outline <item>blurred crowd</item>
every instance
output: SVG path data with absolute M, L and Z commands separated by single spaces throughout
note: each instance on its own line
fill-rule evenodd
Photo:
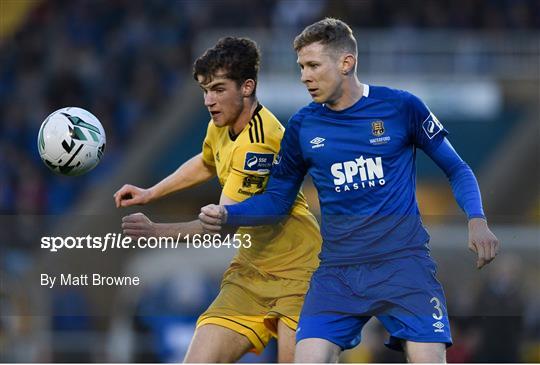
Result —
M 54 110 L 67 106 L 83 107 L 94 113 L 105 127 L 108 141 L 104 160 L 98 171 L 107 171 L 124 158 L 121 154 L 135 127 L 155 115 L 184 80 L 189 79 L 192 60 L 191 43 L 195 33 L 212 28 L 229 27 L 300 28 L 325 15 L 340 17 L 354 26 L 378 28 L 399 28 L 520 29 L 540 29 L 540 3 L 530 0 L 390 1 L 267 0 L 252 2 L 238 0 L 218 1 L 126 1 L 60 1 L 40 2 L 31 9 L 21 27 L 0 41 L 0 212 L 7 214 L 63 213 L 69 208 L 79 191 L 86 188 L 87 180 L 101 176 L 99 172 L 75 180 L 54 176 L 41 165 L 37 152 L 36 138 L 40 123 Z
M 58 177 L 46 170 L 39 160 L 36 145 L 37 130 L 45 117 L 53 111 L 66 106 L 78 106 L 89 110 L 97 116 L 105 127 L 107 138 L 106 157 L 98 170 L 99 175 L 119 161 L 123 147 L 138 124 L 158 112 L 164 100 L 173 93 L 186 75 L 189 62 L 189 27 L 181 2 L 131 2 L 55 1 L 40 3 L 32 9 L 22 28 L 2 41 L 0 55 L 0 211 L 5 214 L 20 214 L 63 213 L 69 208 L 78 192 L 86 188 L 87 179 L 100 177 L 95 174 L 75 179 Z
M 191 82 L 192 43 L 197 33 L 213 28 L 254 27 L 273 29 L 288 27 L 298 29 L 325 16 L 339 17 L 355 27 L 369 28 L 474 29 L 495 31 L 540 29 L 540 2 L 533 0 L 482 0 L 406 1 L 384 0 L 266 0 L 247 2 L 243 0 L 211 1 L 185 0 L 144 0 L 86 1 L 57 0 L 37 2 L 19 28 L 0 39 L 0 215 L 67 214 L 82 191 L 91 187 L 128 158 L 124 153 L 138 127 L 146 124 L 163 109 L 185 81 Z M 465 305 L 473 313 L 486 313 L 495 304 L 511 307 L 511 314 L 505 318 L 455 318 L 453 322 L 456 344 L 448 355 L 451 361 L 511 362 L 529 360 L 540 361 L 540 297 L 526 304 L 517 288 L 517 263 L 505 267 L 468 300 L 449 303 L 450 309 Z M 42 121 L 53 111 L 66 106 L 77 106 L 87 109 L 99 118 L 107 134 L 105 157 L 95 171 L 75 179 L 54 175 L 41 163 L 37 149 L 37 132 Z M 154 346 L 142 360 L 165 361 L 179 360 L 186 342 L 173 343 L 185 337 L 189 340 L 196 316 L 217 290 L 215 281 L 200 284 L 205 289 L 199 302 L 188 305 L 169 296 L 180 291 L 169 281 L 144 297 L 133 318 L 136 332 L 154 334 Z M 12 275 L 29 266 L 27 257 L 16 251 L 5 250 L 10 244 L 4 231 L 0 244 L 0 275 L 10 270 Z M 398 361 L 403 360 L 368 346 L 349 356 L 351 360 Z M 64 322 L 61 316 L 50 325 L 57 330 L 68 330 L 74 326 L 80 330 L 94 328 L 89 322 Z M 61 313 L 63 300 L 81 308 L 88 304 L 85 298 L 76 296 L 60 297 L 56 303 Z M 144 316 L 145 308 L 159 313 L 171 309 L 170 323 L 165 316 Z M 10 288 L 0 288 L 0 311 L 7 306 L 6 293 Z M 0 320 L 0 349 L 5 334 L 11 325 Z M 531 349 L 517 342 L 526 337 L 533 343 Z M 95 360 L 88 353 L 70 361 Z M 259 360 L 274 361 L 272 352 Z M 373 327 L 371 331 L 385 335 L 381 328 Z M 179 308 L 189 308 L 188 312 L 174 312 Z M 169 308 L 151 307 L 169 304 Z M 67 360 L 61 357 L 48 360 Z

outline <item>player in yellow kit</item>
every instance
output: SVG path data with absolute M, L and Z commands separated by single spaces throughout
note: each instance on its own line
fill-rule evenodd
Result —
M 243 228 L 236 232 L 251 238 L 240 248 L 223 277 L 220 292 L 212 304 L 199 318 L 196 331 L 185 359 L 186 362 L 235 362 L 248 351 L 261 352 L 273 335 L 278 338 L 278 361 L 291 363 L 294 358 L 295 332 L 300 311 L 312 272 L 316 269 L 321 242 L 318 224 L 308 209 L 305 199 L 300 192 L 289 215 L 279 225 Z M 272 113 L 258 102 L 256 95 L 257 77 L 260 56 L 256 44 L 249 39 L 228 37 L 222 39 L 195 62 L 194 76 L 204 92 L 204 103 L 212 116 L 202 148 L 202 152 L 183 164 L 178 170 L 148 190 L 125 184 L 114 196 L 117 207 L 144 204 L 176 191 L 204 182 L 217 175 L 222 188 L 220 204 L 234 204 L 264 190 L 274 159 L 278 152 L 284 128 Z M 194 234 L 204 232 L 199 221 L 176 223 L 154 223 L 140 213 L 123 218 L 124 233 L 131 235 L 175 236 L 178 232 Z

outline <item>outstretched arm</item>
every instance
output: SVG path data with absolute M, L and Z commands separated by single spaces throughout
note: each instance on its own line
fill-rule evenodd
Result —
M 166 237 L 177 238 L 180 233 L 181 236 L 199 234 L 203 233 L 203 228 L 199 220 L 195 220 L 188 222 L 166 223 L 158 223 L 151 221 L 144 213 L 135 213 L 122 218 L 122 230 L 125 235 L 136 238 L 141 237 Z
M 143 204 L 156 200 L 173 192 L 185 189 L 207 181 L 216 175 L 215 167 L 204 162 L 202 154 L 198 154 L 183 164 L 174 172 L 150 188 L 145 189 L 137 187 L 133 185 L 127 184 L 121 188 L 113 195 L 117 208 Z
M 499 249 L 499 242 L 495 236 L 488 227 L 486 219 L 483 210 L 481 196 L 477 181 L 471 169 L 460 157 L 454 149 L 448 139 L 446 137 L 438 147 L 431 150 L 427 149 L 425 150 L 428 155 L 445 173 L 449 180 L 456 200 L 461 209 L 466 213 L 469 220 L 469 248 L 474 252 L 478 254 L 477 268 L 481 268 L 493 260 L 498 253 Z
M 123 233 L 128 236 L 137 238 L 138 237 L 168 237 L 177 238 L 180 234 L 183 238 L 187 235 L 192 236 L 196 234 L 203 234 L 205 231 L 199 219 L 187 222 L 163 223 L 157 223 L 152 221 L 144 214 L 140 212 L 123 217 L 122 224 Z M 219 203 L 223 205 L 232 205 L 238 203 L 222 193 Z
M 298 182 L 280 178 L 272 175 L 268 183 L 266 191 L 259 195 L 254 196 L 241 203 L 233 205 L 216 205 L 212 204 L 201 208 L 201 213 L 199 217 L 205 229 L 209 231 L 219 232 L 225 224 L 232 226 L 256 226 L 276 223 L 283 219 L 289 212 L 297 196 L 302 181 Z

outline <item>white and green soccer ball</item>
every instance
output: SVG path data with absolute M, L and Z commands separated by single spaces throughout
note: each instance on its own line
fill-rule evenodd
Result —
M 106 140 L 104 129 L 98 119 L 91 113 L 81 108 L 75 107 L 67 107 L 58 110 L 49 115 L 41 125 L 38 136 L 38 148 L 41 158 L 47 166 L 56 173 L 64 175 L 74 176 L 83 174 L 93 169 L 99 162 L 103 156 Z

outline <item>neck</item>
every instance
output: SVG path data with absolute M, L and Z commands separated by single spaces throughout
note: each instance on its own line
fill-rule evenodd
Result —
M 352 77 L 348 77 L 344 80 L 341 88 L 340 93 L 334 101 L 326 103 L 327 107 L 332 110 L 337 111 L 343 110 L 355 104 L 361 98 L 363 94 L 363 90 L 364 86 L 358 79 L 356 75 Z
M 257 98 L 249 98 L 247 102 L 245 103 L 242 111 L 238 117 L 235 123 L 229 127 L 229 132 L 230 130 L 231 135 L 235 136 L 239 134 L 245 127 L 251 119 L 258 105 L 258 101 Z

